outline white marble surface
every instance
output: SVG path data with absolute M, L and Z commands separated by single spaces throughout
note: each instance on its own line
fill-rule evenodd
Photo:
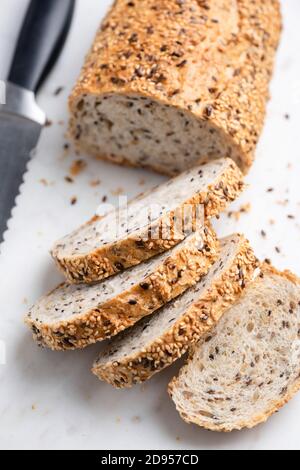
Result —
M 100 347 L 96 346 L 82 352 L 58 353 L 37 349 L 21 320 L 31 303 L 61 280 L 47 252 L 54 240 L 87 219 L 92 214 L 104 194 L 109 196 L 109 201 L 115 203 L 117 199 L 115 192 L 119 187 L 131 196 L 163 179 L 150 173 L 120 168 L 86 159 L 88 168 L 76 178 L 74 185 L 65 183 L 64 178 L 76 156 L 71 152 L 64 154 L 63 149 L 65 127 L 57 122 L 67 119 L 66 100 L 98 24 L 110 1 L 106 0 L 78 0 L 75 21 L 63 55 L 39 96 L 39 102 L 54 124 L 43 132 L 36 157 L 31 163 L 7 233 L 0 260 L 0 295 L 1 303 L 0 330 L 0 361 L 5 344 L 6 363 L 0 366 L 0 447 L 4 449 L 117 449 L 164 449 L 300 449 L 300 395 L 266 424 L 253 430 L 229 435 L 215 435 L 184 423 L 179 417 L 167 395 L 166 385 L 178 368 L 178 364 L 150 381 L 145 386 L 126 391 L 116 391 L 96 379 L 89 371 L 93 359 Z M 237 230 L 245 232 L 253 244 L 259 256 L 271 258 L 279 268 L 288 267 L 300 275 L 299 223 L 300 209 L 300 152 L 299 137 L 300 115 L 300 59 L 299 54 L 300 32 L 300 4 L 298 0 L 285 0 L 283 4 L 285 27 L 272 88 L 272 99 L 269 105 L 267 124 L 259 146 L 256 162 L 248 178 L 249 189 L 234 207 L 251 201 L 252 210 L 237 222 L 224 216 L 217 224 L 219 232 L 225 234 Z M 27 4 L 27 0 L 0 0 L 0 75 L 5 76 L 21 16 Z M 65 88 L 59 97 L 54 97 L 53 91 L 62 84 Z M 89 183 L 99 177 L 103 183 L 98 187 L 92 187 Z M 71 207 L 70 199 L 77 195 L 78 203 Z M 268 235 L 263 239 L 260 232 L 263 228 Z M 270 187 L 274 188 L 274 192 L 265 192 Z M 287 215 L 294 215 L 296 220 L 289 219 Z M 279 247 L 281 252 L 277 253 L 274 247 Z M 146 182 L 141 186 L 141 177 Z

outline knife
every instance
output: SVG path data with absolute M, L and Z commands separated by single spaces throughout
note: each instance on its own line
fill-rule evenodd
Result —
M 5 99 L 0 103 L 0 244 L 3 239 L 3 235 L 7 227 L 7 222 L 11 215 L 27 165 L 37 145 L 42 129 L 46 122 L 46 115 L 36 102 L 35 96 L 43 82 L 50 72 L 61 52 L 71 24 L 76 0 L 32 0 L 28 9 L 17 44 L 11 68 L 6 82 L 1 82 L 1 90 L 0 97 Z

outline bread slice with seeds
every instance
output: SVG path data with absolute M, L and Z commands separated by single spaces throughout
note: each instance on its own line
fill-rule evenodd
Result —
M 171 250 L 98 284 L 90 285 L 75 285 L 63 284 L 38 302 L 31 310 L 26 318 L 26 322 L 32 330 L 35 338 L 40 345 L 49 347 L 54 350 L 60 350 L 82 348 L 110 337 L 133 325 L 143 317 L 152 313 L 168 302 L 181 294 L 205 275 L 218 256 L 219 248 L 219 243 L 212 229 L 208 225 L 200 232 L 192 234 Z
M 70 126 L 71 134 L 78 146 L 95 156 L 119 164 L 147 167 L 159 172 L 174 175 L 210 159 L 232 157 L 245 172 L 252 164 L 257 143 L 263 127 L 275 54 L 281 30 L 280 4 L 278 0 L 162 0 L 138 0 L 134 1 L 116 0 L 100 28 L 87 59 L 80 78 L 70 98 L 71 121 Z
M 288 272 L 281 273 L 265 265 L 259 278 L 246 288 L 242 296 L 226 313 L 216 327 L 193 348 L 189 360 L 169 386 L 169 392 L 182 418 L 186 421 L 214 431 L 230 431 L 253 427 L 264 422 L 274 413 L 290 400 L 300 388 L 300 280 Z
M 219 258 L 206 276 L 179 298 L 173 301 L 152 316 L 144 319 L 132 328 L 113 339 L 94 364 L 93 371 L 95 375 L 118 388 L 129 387 L 136 383 L 143 382 L 172 363 L 184 354 L 191 345 L 196 342 L 219 321 L 226 309 L 231 306 L 254 275 L 257 265 L 257 261 L 247 240 L 241 235 L 234 235 L 221 241 L 221 250 Z
M 52 251 L 52 255 L 59 267 L 71 283 L 89 283 L 99 281 L 135 265 L 169 249 L 184 238 L 197 223 L 198 229 L 203 223 L 203 217 L 212 217 L 224 210 L 240 193 L 244 187 L 243 177 L 240 171 L 231 159 L 223 159 L 213 163 L 207 164 L 184 173 L 178 177 L 165 183 L 132 201 L 125 208 L 108 213 L 104 218 L 95 217 L 88 223 L 56 243 Z

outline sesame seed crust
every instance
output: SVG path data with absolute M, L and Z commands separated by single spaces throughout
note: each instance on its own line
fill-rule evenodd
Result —
M 206 274 L 218 256 L 219 250 L 219 243 L 215 234 L 211 227 L 207 225 L 199 232 L 191 236 L 189 241 L 177 249 L 143 279 L 143 283 L 132 282 L 133 286 L 98 306 L 68 319 L 54 322 L 41 321 L 36 317 L 34 307 L 26 317 L 25 322 L 33 332 L 34 339 L 40 346 L 49 348 L 57 351 L 82 349 L 99 341 L 107 339 L 132 326 L 142 318 L 152 313 L 168 302 L 184 292 Z M 55 292 L 65 286 L 61 285 Z
M 220 139 L 243 171 L 247 171 L 253 160 L 256 146 L 263 127 L 266 105 L 269 95 L 269 84 L 272 74 L 275 54 L 279 41 L 281 29 L 280 5 L 278 0 L 263 2 L 259 0 L 164 0 L 159 3 L 155 0 L 141 0 L 132 2 L 117 0 L 103 22 L 88 56 L 80 77 L 70 98 L 71 121 L 70 132 L 78 144 L 95 153 L 85 142 L 82 121 L 82 111 L 85 112 L 85 100 L 87 96 L 102 97 L 120 95 L 142 100 L 148 98 L 159 105 L 166 106 L 185 113 L 187 117 L 209 124 L 210 131 L 219 135 Z M 111 160 L 119 164 L 133 164 L 131 157 L 121 150 L 113 155 L 98 153 L 98 157 Z M 154 165 L 154 170 L 174 174 L 172 168 Z M 151 162 L 145 166 L 152 167 Z
M 168 250 L 182 241 L 182 234 L 178 235 L 176 228 L 179 214 L 184 214 L 184 205 L 204 205 L 204 216 L 209 219 L 223 211 L 237 198 L 244 189 L 243 175 L 235 163 L 231 159 L 226 159 L 223 173 L 203 190 L 196 193 L 189 199 L 185 200 L 181 207 L 177 207 L 175 210 L 169 211 L 143 230 L 139 230 L 132 233 L 125 238 L 118 239 L 110 244 L 103 245 L 87 254 L 72 256 L 62 256 L 59 242 L 54 248 L 51 253 L 59 269 L 71 284 L 97 282 L 114 275 L 123 270 L 138 264 Z M 148 237 L 149 232 L 159 234 L 167 225 L 169 229 L 168 238 Z M 98 217 L 94 217 L 87 225 L 92 224 L 96 221 Z M 154 227 L 159 227 L 159 230 L 154 230 Z M 174 215 L 176 221 L 174 225 Z
M 216 277 L 208 288 L 207 287 L 201 295 L 168 330 L 141 350 L 124 357 L 116 361 L 101 362 L 101 356 L 94 364 L 92 371 L 98 378 L 107 382 L 117 388 L 127 388 L 147 380 L 160 371 L 169 366 L 180 357 L 218 322 L 224 313 L 235 301 L 253 278 L 258 262 L 247 240 L 243 236 L 237 235 L 240 237 L 238 249 L 229 269 L 224 271 L 222 275 Z
M 300 373 L 296 380 L 289 388 L 285 396 L 279 399 L 274 399 L 273 402 L 266 411 L 254 414 L 251 418 L 241 420 L 233 426 L 225 423 L 215 423 L 212 421 L 202 420 L 199 414 L 196 420 L 194 415 L 192 420 L 174 399 L 176 407 L 182 419 L 189 424 L 195 424 L 211 431 L 218 432 L 229 433 L 234 430 L 251 429 L 258 425 L 266 422 L 271 416 L 282 408 L 300 391 Z M 267 263 L 261 263 L 260 265 L 261 277 L 268 276 L 270 275 L 275 278 L 277 277 L 282 278 L 300 288 L 300 279 L 288 270 L 282 272 Z M 194 348 L 189 349 L 189 353 L 186 365 L 180 370 L 178 377 L 173 378 L 168 387 L 168 392 L 171 398 L 179 385 L 179 375 L 186 369 L 193 358 Z

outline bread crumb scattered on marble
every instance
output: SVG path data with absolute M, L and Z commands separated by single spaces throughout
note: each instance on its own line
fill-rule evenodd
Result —
M 118 196 L 124 194 L 124 189 L 121 187 L 117 188 L 115 190 L 111 191 L 111 194 L 114 196 Z
M 92 187 L 96 187 L 100 185 L 101 184 L 101 180 L 99 179 L 94 180 L 90 181 L 90 186 Z
M 64 87 L 62 86 L 60 86 L 56 88 L 54 92 L 54 96 L 59 96 L 62 92 L 64 89 Z
M 87 166 L 87 162 L 81 159 L 77 159 L 79 160 L 74 161 L 70 168 L 70 175 L 74 177 L 77 176 L 85 170 Z
M 132 422 L 136 423 L 140 423 L 141 422 L 141 418 L 138 416 L 133 416 L 132 418 Z
M 286 200 L 280 200 L 276 201 L 277 204 L 285 207 L 286 206 L 289 204 L 289 199 L 284 199 Z
M 233 218 L 237 221 L 239 221 L 241 216 L 244 214 L 249 213 L 251 209 L 251 204 L 249 203 L 247 203 L 243 205 L 236 211 L 229 211 L 227 215 L 228 215 L 228 218 Z
M 74 180 L 69 176 L 65 176 L 65 181 L 68 183 L 74 183 Z

